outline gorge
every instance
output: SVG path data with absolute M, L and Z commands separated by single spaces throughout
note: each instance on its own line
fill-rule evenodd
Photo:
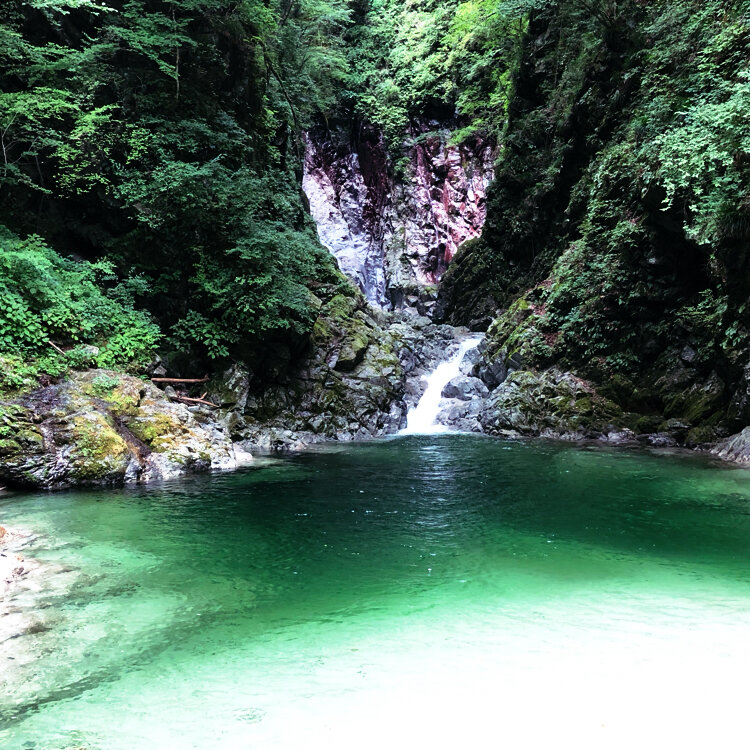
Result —
M 143 15 L 129 2 L 119 16 L 67 9 L 66 1 L 2 18 L 18 43 L 4 85 L 8 124 L 3 213 L 2 415 L 0 481 L 16 486 L 57 487 L 160 476 L 236 464 L 231 454 L 283 449 L 331 439 L 343 441 L 395 434 L 451 342 L 471 331 L 486 333 L 475 360 L 452 389 L 445 417 L 455 428 L 506 437 L 539 436 L 709 450 L 744 461 L 750 412 L 746 310 L 745 89 L 745 16 L 739 7 L 719 23 L 713 9 L 681 0 L 663 8 L 600 2 L 593 11 L 564 3 L 479 4 L 351 6 L 332 0 L 327 10 L 290 6 L 261 34 L 252 14 L 217 15 L 211 0 L 174 20 L 180 70 L 162 54 L 171 43 L 146 35 L 143 18 L 164 25 L 161 0 Z M 198 380 L 206 372 L 206 387 L 159 393 L 127 380 L 152 376 Z M 141 412 L 142 400 L 162 399 L 166 417 Z M 54 41 L 62 18 L 70 25 L 67 52 Z M 42 111 L 79 113 L 39 120 L 29 100 Z M 110 56 L 109 38 L 122 39 L 121 55 Z M 188 401 L 205 396 L 219 410 Z M 80 54 L 96 60 L 99 67 L 80 64 Z
M 0 6 L 0 746 L 14 750 L 198 750 L 419 747 L 740 747 L 744 736 L 744 681 L 750 661 L 748 506 L 750 499 L 750 2 L 715 0 L 412 0 L 101 0 L 30 0 Z

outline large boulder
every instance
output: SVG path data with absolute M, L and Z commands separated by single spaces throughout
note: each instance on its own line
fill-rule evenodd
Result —
M 103 370 L 75 372 L 63 382 L 41 388 L 0 407 L 0 481 L 15 486 L 49 489 L 56 489 L 80 485 L 96 485 L 144 481 L 215 469 L 232 469 L 251 460 L 246 452 L 234 446 L 223 426 L 201 408 L 170 401 L 164 393 L 152 384 L 131 376 Z
M 739 433 L 732 436 L 721 442 L 713 448 L 712 452 L 720 458 L 746 465 L 750 463 L 750 427 L 746 427 Z
M 480 378 L 462 375 L 451 380 L 443 389 L 442 394 L 444 398 L 458 399 L 463 401 L 467 401 L 476 398 L 484 398 L 490 393 L 487 387 Z
M 539 372 L 520 370 L 511 373 L 504 382 L 491 393 L 479 418 L 483 428 L 488 434 L 505 435 L 509 433 L 524 435 L 539 435 L 569 439 L 594 439 L 622 431 L 624 419 L 621 408 L 596 392 L 590 384 L 572 374 L 555 369 Z

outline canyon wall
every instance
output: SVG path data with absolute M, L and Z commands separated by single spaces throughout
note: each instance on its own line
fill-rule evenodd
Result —
M 451 129 L 435 121 L 424 121 L 412 126 L 398 174 L 392 169 L 380 134 L 373 128 L 361 126 L 353 135 L 319 128 L 307 133 L 303 185 L 321 240 L 336 258 L 342 271 L 355 281 L 371 303 L 387 309 L 404 309 L 422 313 L 429 312 L 434 302 L 437 284 L 461 243 L 481 234 L 486 214 L 486 190 L 492 178 L 494 153 L 489 143 L 478 139 L 459 145 L 450 144 Z

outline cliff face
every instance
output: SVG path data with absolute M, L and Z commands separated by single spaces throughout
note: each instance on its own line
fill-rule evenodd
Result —
M 375 130 L 362 126 L 354 138 L 319 130 L 308 132 L 303 185 L 321 240 L 337 258 L 341 270 L 356 282 L 370 302 L 386 309 L 411 309 L 423 313 L 430 309 L 435 288 L 461 243 L 480 234 L 486 215 L 486 191 L 492 176 L 493 151 L 489 144 L 480 140 L 458 146 L 449 144 L 450 131 L 436 121 L 414 124 L 405 153 L 402 176 L 396 177 L 389 167 L 381 137 Z
M 584 13 L 576 2 L 555 3 L 532 15 L 514 84 L 502 154 L 487 201 L 487 217 L 482 238 L 464 245 L 442 280 L 436 318 L 489 331 L 480 369 L 494 389 L 512 372 L 542 372 L 555 368 L 574 373 L 606 396 L 621 412 L 617 422 L 637 435 L 659 434 L 659 440 L 693 446 L 710 443 L 750 423 L 748 391 L 750 368 L 748 253 L 750 218 L 750 136 L 746 116 L 749 37 L 745 5 L 683 0 L 649 5 L 635 1 L 597 4 L 598 14 Z

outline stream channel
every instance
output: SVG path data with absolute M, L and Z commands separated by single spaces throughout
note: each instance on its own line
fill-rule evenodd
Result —
M 746 682 L 750 656 L 750 473 L 693 457 L 538 442 L 503 441 L 455 433 L 401 436 L 369 443 L 325 446 L 247 470 L 140 487 L 3 496 L 0 517 L 11 526 L 31 528 L 39 535 L 24 553 L 44 566 L 5 602 L 18 634 L 0 643 L 0 747 L 9 750 L 83 748 L 87 750 L 285 748 L 661 747 L 742 747 L 746 737 Z

